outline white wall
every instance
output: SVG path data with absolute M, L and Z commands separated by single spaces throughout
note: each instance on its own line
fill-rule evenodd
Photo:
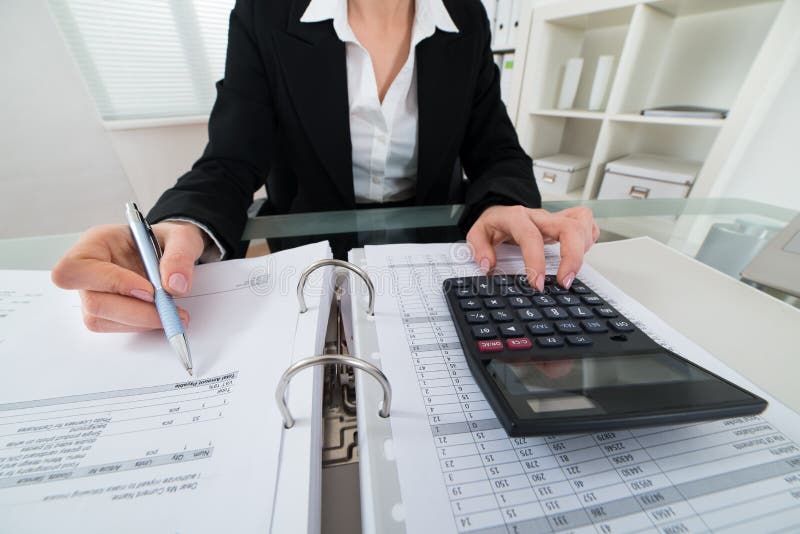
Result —
M 136 200 L 147 210 L 163 190 L 171 185 L 201 154 L 207 140 L 206 123 L 106 131 L 74 61 L 48 9 L 46 0 L 0 0 L 0 116 L 0 238 L 62 233 L 81 231 L 92 225 L 111 222 L 123 222 L 123 203 L 131 199 Z
M 0 97 L 0 108 L 0 238 L 77 231 L 96 223 L 122 220 L 124 201 L 132 197 L 132 191 L 89 95 L 49 12 L 45 0 L 4 1 L 0 2 Z
M 734 153 L 721 173 L 720 182 L 713 194 L 721 196 L 743 198 L 800 210 L 800 156 L 798 152 L 800 136 L 800 47 L 795 47 L 795 52 L 783 59 L 787 64 L 781 83 L 777 83 L 773 95 L 765 95 L 765 101 L 770 103 L 761 110 L 756 110 L 743 138 L 734 149 Z

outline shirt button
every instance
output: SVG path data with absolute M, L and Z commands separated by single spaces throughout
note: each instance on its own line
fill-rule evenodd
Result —
M 381 183 L 381 179 L 377 176 L 372 176 L 372 183 L 375 184 L 379 184 Z

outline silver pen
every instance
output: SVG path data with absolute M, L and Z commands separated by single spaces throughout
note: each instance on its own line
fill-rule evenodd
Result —
M 162 249 L 151 227 L 138 208 L 135 202 L 127 202 L 126 207 L 126 216 L 135 242 L 139 251 L 149 280 L 154 288 L 154 298 L 158 314 L 165 332 L 167 339 L 183 363 L 190 376 L 193 375 L 193 366 L 190 352 L 185 332 L 176 307 L 170 294 L 163 288 L 159 270 L 159 264 L 162 254 Z

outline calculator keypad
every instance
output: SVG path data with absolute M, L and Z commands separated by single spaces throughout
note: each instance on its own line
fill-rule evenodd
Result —
M 636 327 L 583 283 L 576 280 L 570 289 L 560 287 L 553 276 L 546 277 L 544 292 L 538 292 L 528 284 L 524 276 L 499 275 L 492 277 L 461 278 L 448 280 L 444 287 L 453 295 L 452 305 L 463 317 L 463 321 L 457 321 L 459 328 L 464 324 L 479 353 L 491 353 L 532 350 L 542 353 L 572 347 L 590 348 L 611 339 L 617 344 L 627 343 L 630 336 L 620 335 L 636 332 Z

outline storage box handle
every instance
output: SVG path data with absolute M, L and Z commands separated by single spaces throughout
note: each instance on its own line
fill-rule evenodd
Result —
M 640 199 L 647 199 L 651 189 L 635 185 L 630 187 L 629 195 L 631 198 Z
M 545 172 L 543 175 L 542 180 L 547 183 L 554 183 L 556 180 L 557 176 L 555 173 Z

